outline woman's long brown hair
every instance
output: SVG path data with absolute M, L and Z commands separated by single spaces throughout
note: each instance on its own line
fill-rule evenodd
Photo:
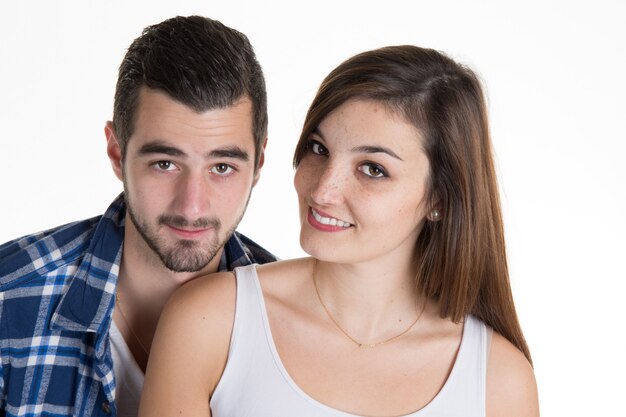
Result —
M 417 291 L 439 302 L 441 316 L 460 323 L 468 313 L 476 316 L 506 338 L 531 360 L 530 353 L 517 318 L 510 286 L 498 187 L 493 160 L 485 100 L 480 83 L 473 72 L 438 51 L 406 45 L 387 47 L 362 53 L 345 61 L 329 74 L 323 82 L 307 114 L 303 130 L 295 151 L 294 166 L 301 160 L 310 136 L 324 118 L 342 104 L 351 99 L 375 100 L 382 103 L 416 127 L 423 137 L 423 145 L 431 166 L 427 199 L 429 205 L 442 213 L 440 221 L 426 221 L 416 243 L 415 260 L 418 272 L 416 281 Z

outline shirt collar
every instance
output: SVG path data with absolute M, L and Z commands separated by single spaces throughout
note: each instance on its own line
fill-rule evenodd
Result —
M 218 269 L 219 272 L 230 271 L 239 266 L 248 265 L 255 262 L 249 250 L 241 240 L 235 231 L 224 246 Z
M 58 307 L 52 317 L 52 327 L 66 330 L 98 332 L 104 324 L 108 327 L 110 312 L 114 304 L 114 294 L 117 283 L 124 236 L 124 222 L 126 210 L 123 196 L 121 193 L 110 206 L 99 220 L 91 237 L 89 247 L 78 264 L 70 286 L 61 299 Z

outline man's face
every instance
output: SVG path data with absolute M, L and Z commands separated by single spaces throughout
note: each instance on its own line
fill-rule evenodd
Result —
M 127 144 L 125 157 L 116 171 L 123 181 L 128 212 L 131 221 L 126 226 L 136 229 L 147 245 L 143 250 L 155 252 L 166 267 L 175 272 L 201 272 L 221 250 L 243 216 L 251 191 L 258 175 L 254 168 L 255 150 L 252 126 L 252 108 L 250 100 L 245 97 L 229 108 L 211 110 L 200 113 L 172 99 L 165 93 L 143 87 L 140 93 L 136 113 L 134 131 Z

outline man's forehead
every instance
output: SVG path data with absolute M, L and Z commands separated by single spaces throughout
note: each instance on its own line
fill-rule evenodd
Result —
M 132 136 L 146 140 L 159 140 L 166 141 L 183 138 L 212 139 L 220 141 L 249 142 L 251 147 L 254 143 L 253 128 L 252 104 L 249 98 L 244 97 L 229 107 L 213 109 L 199 112 L 173 99 L 163 92 L 152 89 L 145 89 L 141 93 L 135 121 L 134 131 Z
M 247 94 L 243 94 L 229 106 L 217 106 L 213 107 L 207 105 L 207 109 L 198 109 L 191 105 L 185 103 L 173 97 L 163 90 L 142 86 L 139 90 L 136 112 L 149 110 L 160 107 L 166 107 L 172 109 L 177 108 L 199 114 L 207 113 L 222 110 L 228 110 L 234 112 L 238 112 L 252 116 L 252 102 L 250 98 Z

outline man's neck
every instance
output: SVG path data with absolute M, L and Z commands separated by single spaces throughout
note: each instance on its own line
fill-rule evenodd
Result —
M 200 271 L 179 273 L 167 269 L 157 255 L 147 244 L 135 228 L 132 222 L 127 217 L 122 257 L 117 288 L 118 297 L 114 319 L 140 367 L 145 370 L 148 355 L 143 351 L 150 349 L 151 344 L 162 309 L 173 292 L 183 284 L 195 278 L 217 271 L 223 248 L 218 252 L 210 263 Z

